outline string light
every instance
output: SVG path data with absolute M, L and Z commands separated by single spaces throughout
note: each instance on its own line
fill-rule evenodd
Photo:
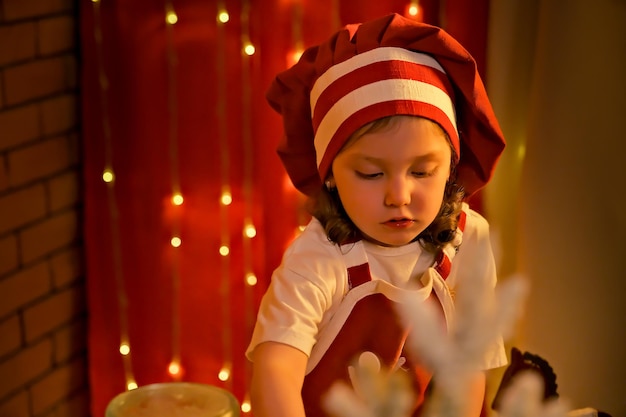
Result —
M 249 56 L 253 56 L 256 51 L 256 49 L 253 44 L 248 42 L 244 46 L 244 53 Z
M 292 23 L 291 27 L 293 43 L 294 43 L 293 48 L 288 54 L 287 59 L 287 66 L 290 67 L 297 63 L 300 59 L 304 51 L 302 33 L 302 22 L 303 8 L 300 0 L 296 0 L 292 6 Z
M 122 343 L 119 348 L 119 352 L 124 356 L 128 355 L 130 352 L 130 346 L 126 343 Z
M 251 410 L 251 405 L 250 401 L 246 399 L 241 404 L 241 411 L 244 413 L 249 413 Z
M 128 300 L 124 276 L 120 234 L 119 212 L 114 184 L 115 177 L 111 168 L 113 164 L 112 139 L 107 92 L 109 87 L 108 78 L 105 70 L 104 59 L 103 37 L 100 4 L 99 0 L 92 0 L 93 22 L 93 37 L 95 45 L 96 64 L 98 71 L 98 75 L 101 123 L 104 146 L 104 169 L 102 177 L 107 186 L 107 201 L 109 213 L 109 228 L 111 235 L 112 264 L 117 300 L 119 327 L 120 352 L 127 389 L 135 389 L 137 385 L 134 380 L 130 346 L 127 342 L 129 338 L 128 311 Z
M 218 374 L 218 378 L 219 380 L 224 382 L 229 380 L 230 376 L 230 370 L 229 368 L 225 366 L 220 370 Z
M 220 200 L 222 205 L 227 206 L 231 204 L 233 200 L 230 191 L 224 191 L 221 196 L 221 198 Z
M 168 367 L 168 373 L 172 376 L 176 377 L 176 376 L 180 375 L 181 371 L 181 369 L 180 365 L 178 361 L 171 361 Z
M 184 200 L 183 195 L 179 193 L 175 193 L 172 197 L 172 203 L 177 206 L 179 206 L 183 204 Z
M 249 238 L 254 238 L 256 235 L 256 229 L 254 225 L 250 223 L 247 223 L 244 229 L 244 235 Z
M 218 13 L 217 21 L 221 23 L 227 23 L 230 19 L 230 17 L 227 11 L 223 10 Z
M 419 13 L 419 6 L 417 1 L 414 1 L 410 3 L 408 10 L 408 14 L 413 17 L 416 17 Z
M 254 286 L 256 285 L 258 280 L 257 279 L 256 275 L 252 273 L 248 273 L 247 275 L 246 273 L 246 283 L 250 286 Z
M 220 232 L 221 236 L 219 252 L 222 257 L 220 264 L 221 272 L 219 293 L 222 299 L 221 308 L 221 345 L 224 363 L 232 363 L 232 340 L 231 299 L 231 281 L 230 247 L 229 207 L 234 199 L 230 190 L 230 142 L 228 132 L 227 101 L 230 93 L 227 89 L 228 81 L 226 51 L 227 42 L 224 24 L 217 24 L 216 72 L 217 76 L 216 82 L 217 88 L 217 113 L 218 127 L 217 131 L 220 148 L 220 178 L 221 182 L 220 211 L 219 219 L 221 227 Z M 217 8 L 219 12 L 217 16 L 218 21 L 224 23 L 231 19 L 227 13 L 224 0 L 218 0 Z M 229 380 L 230 372 L 224 373 L 224 367 L 217 376 L 223 382 Z M 211 136 L 208 140 L 215 140 Z M 232 387 L 228 384 L 227 389 Z
M 178 77 L 177 68 L 177 53 L 174 40 L 174 26 L 178 21 L 178 17 L 173 6 L 172 0 L 165 0 L 166 40 L 167 75 L 168 113 L 169 131 L 168 129 L 170 178 L 173 205 L 181 205 L 184 200 L 180 191 L 179 155 L 178 136 L 178 96 L 177 81 Z M 180 353 L 180 275 L 180 266 L 179 251 L 173 251 L 171 258 L 170 272 L 171 276 L 171 298 L 172 302 L 171 317 L 171 352 L 172 358 L 168 367 L 169 374 L 178 380 L 180 369 L 179 363 Z M 183 242 L 180 236 L 180 217 L 182 213 L 177 211 L 171 219 L 171 232 L 172 236 L 170 243 L 173 248 L 179 248 Z
M 171 25 L 173 25 L 177 23 L 178 21 L 178 17 L 176 13 L 172 10 L 166 13 L 166 22 Z
M 113 182 L 115 177 L 113 172 L 111 170 L 107 169 L 103 171 L 102 177 L 103 181 L 107 183 L 111 183 Z
M 242 243 L 244 272 L 246 270 L 246 281 L 248 285 L 244 286 L 244 322 L 245 326 L 241 331 L 251 334 L 254 323 L 254 314 L 253 310 L 254 302 L 253 292 L 257 279 L 253 272 L 253 255 L 252 238 L 256 237 L 257 231 L 253 223 L 254 205 L 254 192 L 255 188 L 253 183 L 254 175 L 255 158 L 252 130 L 252 61 L 249 57 L 253 55 L 255 51 L 250 39 L 250 9 L 249 0 L 243 0 L 241 18 L 241 39 L 247 55 L 242 57 L 241 68 L 242 103 L 241 112 L 243 161 L 243 182 L 244 224 L 244 238 Z M 250 364 L 246 362 L 245 387 L 249 385 L 248 377 L 251 373 Z

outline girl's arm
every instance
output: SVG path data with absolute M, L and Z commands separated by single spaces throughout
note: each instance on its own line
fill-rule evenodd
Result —
M 251 392 L 251 399 L 254 417 L 305 417 L 301 393 L 308 358 L 303 352 L 293 347 L 278 342 L 265 342 L 258 345 L 252 354 L 253 364 Z
M 469 379 L 469 388 L 468 392 L 469 396 L 465 413 L 462 413 L 463 417 L 480 417 L 484 403 L 485 393 L 486 376 L 484 372 L 478 372 Z

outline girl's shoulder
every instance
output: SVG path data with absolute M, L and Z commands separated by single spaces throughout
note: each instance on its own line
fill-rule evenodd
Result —
M 341 260 L 341 254 L 338 246 L 329 240 L 323 227 L 317 219 L 312 218 L 303 231 L 294 239 L 285 252 L 283 262 L 293 258 L 320 261 L 334 259 Z
M 275 270 L 275 275 L 280 276 L 290 281 L 299 280 L 305 280 L 302 282 L 309 282 L 331 294 L 342 288 L 347 275 L 345 263 L 338 246 L 328 240 L 323 226 L 314 218 L 304 230 L 290 245 L 285 252 L 280 266 Z

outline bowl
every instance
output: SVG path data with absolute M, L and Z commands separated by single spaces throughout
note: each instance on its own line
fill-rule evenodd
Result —
M 146 385 L 139 388 L 121 393 L 112 399 L 107 406 L 104 417 L 240 417 L 239 405 L 235 397 L 228 391 L 221 388 L 205 384 L 182 382 L 170 382 Z

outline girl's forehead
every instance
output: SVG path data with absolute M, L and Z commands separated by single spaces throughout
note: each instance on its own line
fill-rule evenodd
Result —
M 336 157 L 344 156 L 353 159 L 357 158 L 374 162 L 389 159 L 437 159 L 451 157 L 451 144 L 445 133 L 437 124 L 426 119 L 411 117 L 405 117 L 391 120 L 383 127 L 364 132 L 359 136 L 354 136 Z

